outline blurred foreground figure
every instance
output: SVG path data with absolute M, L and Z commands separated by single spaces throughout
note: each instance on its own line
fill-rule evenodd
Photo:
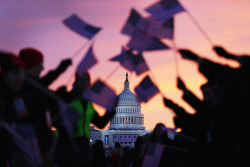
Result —
M 27 108 L 28 112 L 28 116 L 24 118 L 21 122 L 33 125 L 35 129 L 42 154 L 43 164 L 44 167 L 53 167 L 53 158 L 51 154 L 51 149 L 53 141 L 53 135 L 49 124 L 48 117 L 52 117 L 58 113 L 57 101 L 49 96 L 43 91 L 36 86 L 39 85 L 44 87 L 44 89 L 48 92 L 52 91 L 47 88 L 53 81 L 57 79 L 60 74 L 64 72 L 71 63 L 70 59 L 62 61 L 58 67 L 54 70 L 50 71 L 46 75 L 41 77 L 40 75 L 45 66 L 43 66 L 44 60 L 44 56 L 41 51 L 34 48 L 25 48 L 20 50 L 19 57 L 25 62 L 26 66 L 26 80 L 23 85 L 20 92 L 23 98 Z M 31 83 L 30 81 L 31 79 L 34 83 Z M 35 83 L 38 85 L 33 85 Z
M 58 138 L 56 143 L 55 158 L 56 162 L 59 167 L 71 167 L 90 166 L 92 159 L 91 155 L 90 136 L 90 132 L 89 127 L 91 122 L 97 127 L 101 129 L 104 128 L 111 118 L 114 117 L 116 104 L 114 105 L 112 110 L 107 112 L 101 117 L 95 110 L 92 103 L 86 100 L 81 96 L 83 91 L 90 87 L 90 77 L 89 73 L 85 73 L 80 76 L 76 73 L 75 83 L 74 81 L 73 89 L 69 92 L 67 92 L 65 86 L 58 89 L 57 93 L 68 102 L 70 103 L 70 107 L 76 111 L 79 115 L 79 119 L 75 122 L 76 126 L 74 134 L 74 138 L 77 144 L 79 150 L 75 150 L 63 127 L 58 127 Z
M 230 59 L 235 60 L 240 63 L 240 67 L 235 68 L 212 61 L 201 57 L 189 50 L 183 49 L 178 50 L 183 58 L 196 62 L 199 68 L 199 72 L 208 79 L 208 83 L 213 83 L 213 88 L 210 93 L 214 94 L 215 96 L 212 101 L 214 101 L 206 108 L 210 108 L 207 113 L 210 118 L 208 125 L 209 132 L 207 137 L 209 142 L 208 151 L 211 151 L 210 156 L 211 162 L 215 162 L 219 165 L 240 165 L 238 166 L 249 164 L 248 160 L 249 154 L 249 141 L 250 139 L 246 132 L 248 129 L 248 118 L 247 114 L 249 109 L 249 99 L 247 97 L 250 92 L 248 75 L 250 74 L 249 65 L 249 56 L 237 56 L 227 52 L 224 48 L 216 46 L 214 49 L 218 55 Z M 234 132 L 237 132 L 237 135 L 233 135 Z M 217 105 L 216 109 L 212 107 Z
M 0 166 L 3 167 L 12 166 L 12 154 L 15 147 L 12 142 L 10 134 L 2 127 L 2 123 L 5 122 L 9 123 L 11 122 L 20 120 L 26 113 L 26 111 L 19 107 L 18 107 L 17 103 L 22 103 L 22 99 L 18 96 L 18 92 L 23 84 L 24 78 L 24 70 L 25 66 L 24 62 L 15 55 L 11 53 L 1 52 L 0 53 L 0 108 L 0 141 L 1 139 L 0 146 Z

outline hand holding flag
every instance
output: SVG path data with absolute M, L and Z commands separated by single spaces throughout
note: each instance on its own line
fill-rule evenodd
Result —
M 182 90 L 184 91 L 188 90 L 187 89 L 185 84 L 180 77 L 177 77 L 177 87 Z
M 188 50 L 182 49 L 180 49 L 178 50 L 182 57 L 182 58 L 186 59 L 193 60 L 197 61 L 199 57 L 195 54 L 192 52 Z

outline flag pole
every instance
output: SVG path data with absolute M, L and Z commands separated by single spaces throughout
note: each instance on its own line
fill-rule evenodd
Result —
M 73 54 L 72 59 L 74 59 L 78 56 L 76 55 L 80 55 L 79 54 L 87 45 L 88 44 L 92 41 L 95 42 L 93 40 L 89 40 L 85 43 Z
M 154 74 L 150 69 L 149 72 L 150 74 L 153 78 L 154 82 L 156 82 L 157 87 L 162 97 L 166 97 L 165 96 L 161 90 L 159 89 L 158 85 L 159 85 Z
M 89 40 L 85 43 L 73 54 L 72 59 L 75 59 L 79 54 L 87 45 L 88 44 L 92 41 L 94 41 L 92 43 L 96 42 L 93 40 Z M 67 82 L 66 85 L 69 85 L 72 80 L 74 76 L 74 74 L 73 72 L 70 76 L 70 77 Z
M 119 65 L 115 67 L 109 74 L 105 79 L 106 82 L 119 68 L 121 66 L 118 64 Z
M 176 71 L 177 76 L 179 76 L 179 68 L 178 59 L 177 55 L 178 55 L 177 47 L 175 43 L 174 38 L 172 41 L 174 53 L 174 59 L 175 63 Z
M 209 43 L 213 46 L 214 44 L 211 39 L 200 25 L 197 20 L 193 17 L 189 11 L 186 11 L 187 14 L 192 21 L 203 35 Z

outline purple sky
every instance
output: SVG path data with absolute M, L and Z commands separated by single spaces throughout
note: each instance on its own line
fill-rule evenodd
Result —
M 45 67 L 44 74 L 49 70 L 55 68 L 63 58 L 71 57 L 87 40 L 68 29 L 61 21 L 74 13 L 86 21 L 94 25 L 104 27 L 95 38 L 94 50 L 99 61 L 99 65 L 94 66 L 90 71 L 93 83 L 98 77 L 104 80 L 118 64 L 107 60 L 119 53 L 122 45 L 126 45 L 130 38 L 120 33 L 122 27 L 132 7 L 138 11 L 144 16 L 150 16 L 143 10 L 156 1 L 152 0 L 73 0 L 69 1 L 63 0 L 0 0 L 0 20 L 1 24 L 0 33 L 0 49 L 13 52 L 18 53 L 21 48 L 32 47 L 42 51 L 45 57 Z M 228 50 L 239 54 L 249 52 L 250 35 L 249 31 L 250 27 L 250 0 L 202 0 L 180 0 L 179 2 L 192 14 L 215 44 L 223 45 Z M 171 50 L 166 51 L 145 52 L 144 56 L 154 76 L 155 81 L 163 93 L 167 96 L 183 106 L 190 112 L 194 112 L 192 108 L 181 99 L 182 94 L 176 87 L 176 68 L 174 58 L 174 52 Z M 203 56 L 222 63 L 228 63 L 214 54 L 209 43 L 195 26 L 186 13 L 182 12 L 175 16 L 175 42 L 179 48 L 188 48 Z M 142 111 L 145 116 L 145 124 L 147 129 L 152 129 L 157 122 L 162 122 L 169 126 L 173 126 L 172 118 L 173 112 L 163 106 L 161 96 L 157 95 L 148 104 L 142 104 Z M 202 98 L 199 86 L 206 81 L 198 72 L 196 64 L 182 59 L 178 56 L 178 62 L 180 75 L 186 83 L 189 88 Z M 88 44 L 73 61 L 74 63 L 50 88 L 55 89 L 61 85 L 65 85 L 74 73 L 76 66 L 87 50 L 89 45 Z M 108 81 L 109 85 L 116 89 L 117 94 L 121 92 L 127 71 L 120 67 Z M 131 90 L 140 82 L 144 75 L 138 77 L 133 73 L 130 78 Z M 172 42 L 165 40 L 166 43 L 172 46 Z M 237 66 L 237 64 L 229 62 L 231 66 Z M 98 107 L 102 115 L 102 109 Z

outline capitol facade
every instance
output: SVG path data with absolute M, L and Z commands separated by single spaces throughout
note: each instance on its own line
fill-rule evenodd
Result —
M 128 74 L 126 74 L 126 79 L 124 83 L 124 90 L 117 96 L 119 97 L 118 104 L 116 108 L 116 112 L 115 116 L 111 119 L 110 124 L 110 125 L 107 130 L 100 131 L 96 130 L 92 127 L 90 130 L 90 138 L 93 144 L 96 140 L 102 140 L 105 146 L 113 148 L 115 144 L 115 142 L 119 142 L 120 143 L 122 147 L 128 146 L 129 147 L 134 147 L 134 144 L 138 136 L 143 136 L 146 134 L 151 132 L 152 131 L 147 131 L 143 125 L 144 123 L 144 116 L 141 112 L 141 107 L 139 103 L 138 102 L 136 95 L 130 91 L 128 78 Z

